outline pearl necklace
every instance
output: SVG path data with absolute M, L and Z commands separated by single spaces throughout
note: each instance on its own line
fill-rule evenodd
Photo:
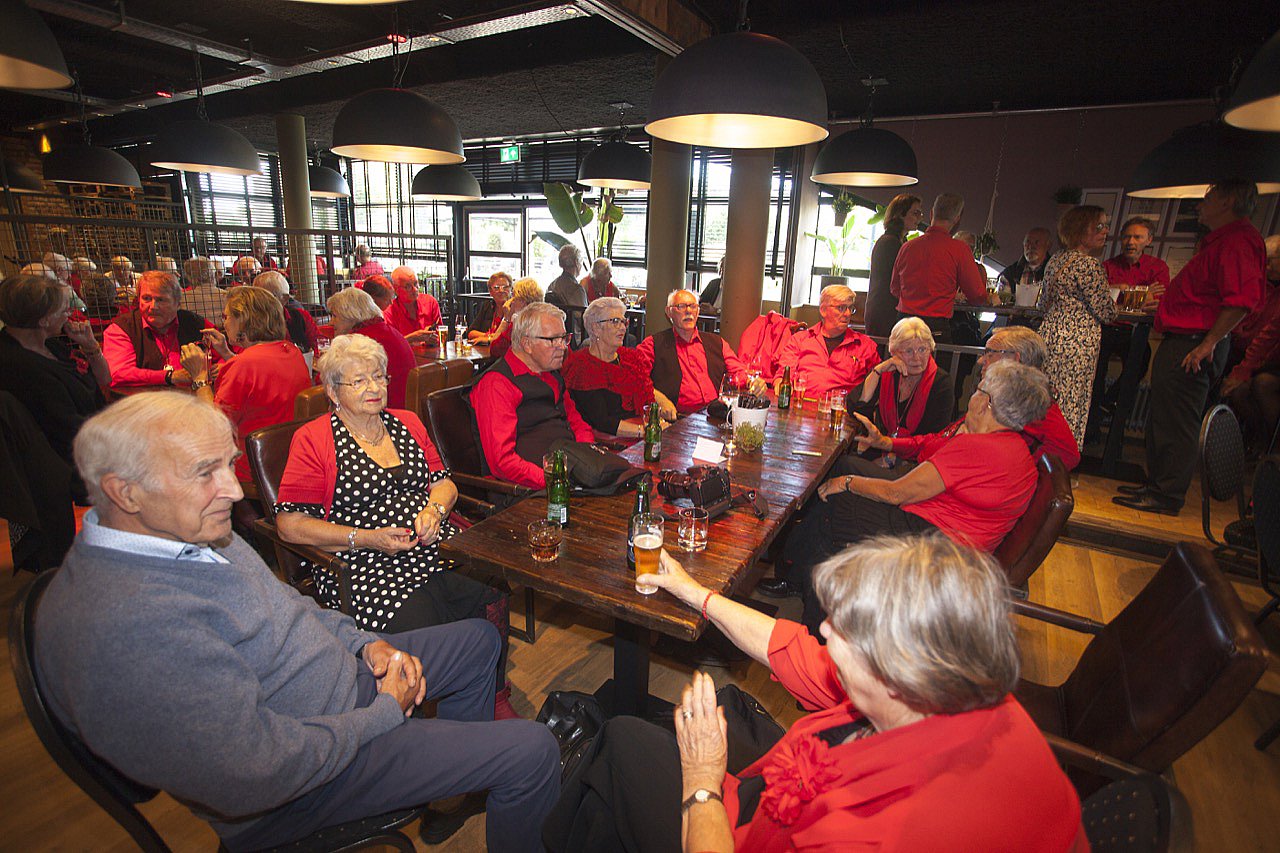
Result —
M 374 445 L 379 444 L 385 436 L 386 432 L 385 426 L 379 418 L 378 424 L 379 428 L 376 434 L 376 438 L 365 438 L 358 433 L 350 424 L 343 420 L 344 425 L 352 436 L 359 442 L 363 444 Z

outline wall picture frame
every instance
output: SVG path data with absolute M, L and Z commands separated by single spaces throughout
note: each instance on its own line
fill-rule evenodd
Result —
M 1170 200 L 1161 198 L 1146 198 L 1126 196 L 1122 214 L 1115 224 L 1114 232 L 1118 235 L 1122 225 L 1129 220 L 1139 216 L 1149 220 L 1152 224 L 1151 234 L 1155 236 L 1164 233 L 1166 220 L 1170 206 Z
M 1160 248 L 1159 256 L 1168 265 L 1171 279 L 1179 273 L 1195 253 L 1195 245 L 1194 241 L 1165 242 Z
M 1170 212 L 1168 216 L 1168 228 L 1164 235 L 1170 237 L 1194 238 L 1200 228 L 1198 216 L 1198 207 L 1202 199 L 1197 197 L 1174 199 L 1170 205 Z
M 1119 215 L 1121 207 L 1121 202 L 1124 196 L 1124 188 L 1087 188 L 1082 190 L 1081 199 L 1081 205 L 1094 205 L 1100 207 L 1106 212 L 1114 226 Z

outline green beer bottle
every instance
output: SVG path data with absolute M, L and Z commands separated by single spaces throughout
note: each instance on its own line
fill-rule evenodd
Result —
M 648 463 L 655 463 L 660 460 L 662 433 L 658 405 L 650 404 L 648 418 L 644 431 L 644 460 Z
M 637 485 L 635 503 L 628 523 L 627 546 L 626 552 L 628 569 L 634 574 L 635 564 L 634 544 L 631 531 L 635 516 L 650 512 L 650 491 L 652 482 L 650 476 L 643 476 Z
M 551 477 L 547 484 L 547 519 L 557 521 L 563 526 L 567 526 L 569 522 L 569 499 L 570 491 L 564 451 L 558 450 L 553 452 L 553 464 Z
M 785 367 L 784 374 L 781 383 L 779 384 L 777 396 L 777 408 L 780 410 L 788 410 L 791 403 L 792 392 L 791 371 L 790 367 Z

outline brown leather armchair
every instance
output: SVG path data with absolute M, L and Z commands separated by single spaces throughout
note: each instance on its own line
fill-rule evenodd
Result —
M 1073 510 L 1074 504 L 1069 475 L 1064 465 L 1056 455 L 1044 453 L 1037 463 L 1037 487 L 1028 508 L 992 554 L 1004 570 L 1013 588 L 1024 588 L 1028 579 L 1040 566 L 1060 536 Z
M 434 362 L 414 367 L 409 372 L 406 383 L 405 408 L 414 413 L 425 423 L 426 419 L 425 405 L 427 395 L 447 386 L 447 364 L 440 362 Z
M 1094 635 L 1067 680 L 1055 688 L 1023 680 L 1014 693 L 1043 732 L 1158 774 L 1210 733 L 1239 706 L 1267 668 L 1267 650 L 1235 592 L 1206 548 L 1186 542 L 1178 544 L 1146 587 L 1107 625 L 1030 602 L 1013 601 L 1015 612 L 1059 626 Z M 1098 785 L 1098 779 L 1072 773 L 1082 795 Z
M 442 387 L 456 387 L 469 383 L 473 377 L 477 366 L 468 358 L 453 358 L 444 362 L 446 374 L 445 383 Z
M 294 410 L 295 421 L 309 421 L 321 416 L 329 411 L 330 402 L 323 385 L 317 385 L 306 389 L 299 393 L 295 399 Z

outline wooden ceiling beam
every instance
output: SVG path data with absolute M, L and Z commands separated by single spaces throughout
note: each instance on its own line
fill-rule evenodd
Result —
M 664 53 L 674 56 L 691 45 L 715 34 L 713 26 L 676 0 L 578 0 L 578 5 L 594 14 L 606 19 Z

